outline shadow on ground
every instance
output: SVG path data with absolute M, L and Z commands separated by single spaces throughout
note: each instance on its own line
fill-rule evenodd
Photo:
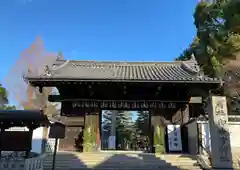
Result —
M 197 170 L 199 168 L 197 167 L 195 169 L 193 165 L 182 165 L 181 168 L 176 166 L 174 166 L 159 157 L 158 157 L 154 154 L 124 154 L 118 153 L 120 154 L 108 153 L 93 153 L 94 156 L 92 156 L 88 153 L 80 154 L 79 153 L 77 157 L 74 153 L 58 153 L 56 161 L 56 166 L 55 170 L 62 170 L 66 169 L 75 170 L 93 170 L 97 169 L 102 170 L 118 170 L 116 169 L 123 170 L 133 170 L 138 169 L 142 170 L 153 169 L 158 170 L 162 169 L 173 170 L 182 170 L 193 169 Z M 50 170 L 51 168 L 51 159 L 47 159 L 48 164 L 45 163 L 45 167 L 44 170 Z M 97 158 L 98 162 L 95 162 Z M 184 157 L 183 154 L 182 157 Z M 191 157 L 194 158 L 196 157 Z

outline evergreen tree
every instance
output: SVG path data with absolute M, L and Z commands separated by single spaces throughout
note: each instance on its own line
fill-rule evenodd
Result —
M 218 77 L 224 75 L 224 64 L 229 60 L 236 59 L 237 55 L 240 50 L 240 3 L 239 1 L 229 0 L 220 0 L 215 3 L 200 2 L 197 6 L 195 10 L 194 17 L 194 23 L 196 27 L 197 31 L 196 36 L 193 42 L 183 53 L 177 60 L 185 60 L 190 58 L 193 53 L 197 60 L 206 74 L 213 77 Z
M 102 136 L 103 140 L 108 140 L 108 137 L 111 135 L 112 119 L 113 112 L 116 112 L 113 114 L 116 114 L 116 125 L 115 123 L 116 131 L 116 139 L 119 141 L 116 143 L 121 143 L 121 145 L 125 145 L 127 140 L 128 142 L 131 138 L 133 124 L 131 119 L 132 117 L 131 112 L 121 111 L 114 110 L 112 111 L 104 111 L 102 117 Z
M 176 60 L 185 60 L 190 58 L 193 53 L 205 74 L 211 77 L 219 77 L 225 79 L 225 85 L 222 89 L 223 93 L 227 96 L 229 106 L 229 110 L 236 110 L 237 107 L 239 107 L 240 99 L 239 100 L 240 93 L 235 93 L 236 91 L 240 91 L 239 84 L 240 76 L 233 76 L 238 74 L 237 70 L 240 66 L 240 63 L 237 67 L 237 62 L 234 61 L 239 60 L 240 44 L 240 1 L 230 0 L 219 0 L 214 3 L 200 2 L 196 7 L 194 14 L 194 22 L 197 31 L 196 36 L 193 42 Z M 229 81 L 229 75 L 229 71 L 235 75 L 231 75 L 232 79 Z M 230 65 L 230 61 L 232 60 L 235 66 Z M 235 106 L 237 102 L 237 106 Z
M 112 121 L 112 112 L 107 110 L 108 111 L 103 111 L 102 116 L 102 122 L 101 126 L 102 130 L 102 136 L 104 136 L 104 138 L 110 136 L 111 127 Z
M 117 121 L 116 126 L 119 137 L 119 138 L 123 138 L 127 140 L 131 139 L 130 138 L 131 131 L 132 125 L 132 119 L 131 119 L 132 117 L 131 112 L 123 111 L 119 111 L 117 114 Z
M 149 132 L 149 112 L 147 111 L 138 111 L 138 117 L 135 123 L 136 129 L 137 129 L 137 133 L 142 136 L 148 136 Z
M 0 86 L 0 110 L 15 110 L 16 108 L 17 107 L 8 105 L 9 100 L 8 99 L 8 95 L 7 91 L 2 85 L 1 83 Z

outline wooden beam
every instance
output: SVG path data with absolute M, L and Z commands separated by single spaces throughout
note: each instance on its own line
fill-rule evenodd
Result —
M 149 101 L 166 102 L 183 103 L 189 103 L 189 99 L 188 98 L 176 99 L 178 98 L 166 99 L 162 98 L 155 100 L 154 98 L 150 98 L 140 99 L 130 99 L 127 97 L 119 99 L 112 99 L 96 98 L 89 98 L 91 97 L 86 98 L 80 97 L 81 98 L 75 97 L 66 97 L 59 95 L 49 95 L 48 100 L 51 102 L 70 102 L 85 101 L 83 100 L 90 101 Z
M 64 97 L 60 95 L 49 95 L 48 97 L 48 101 L 51 102 L 59 102 L 63 101 L 65 97 Z
M 202 103 L 202 97 L 191 97 L 189 103 Z

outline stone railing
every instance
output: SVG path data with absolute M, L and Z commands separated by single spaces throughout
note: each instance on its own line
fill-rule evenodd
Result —
M 19 157 L 3 156 L 0 161 L 0 170 L 43 170 L 43 163 L 46 156 L 45 154 L 41 154 L 43 155 L 34 156 L 36 157 L 31 157 L 26 159 Z

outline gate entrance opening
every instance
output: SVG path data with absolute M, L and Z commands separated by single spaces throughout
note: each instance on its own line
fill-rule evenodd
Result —
M 148 111 L 133 111 L 113 110 L 103 110 L 101 117 L 101 137 L 102 145 L 101 150 L 125 150 L 134 151 L 151 152 L 152 147 L 151 144 L 152 139 L 150 123 L 150 115 Z

